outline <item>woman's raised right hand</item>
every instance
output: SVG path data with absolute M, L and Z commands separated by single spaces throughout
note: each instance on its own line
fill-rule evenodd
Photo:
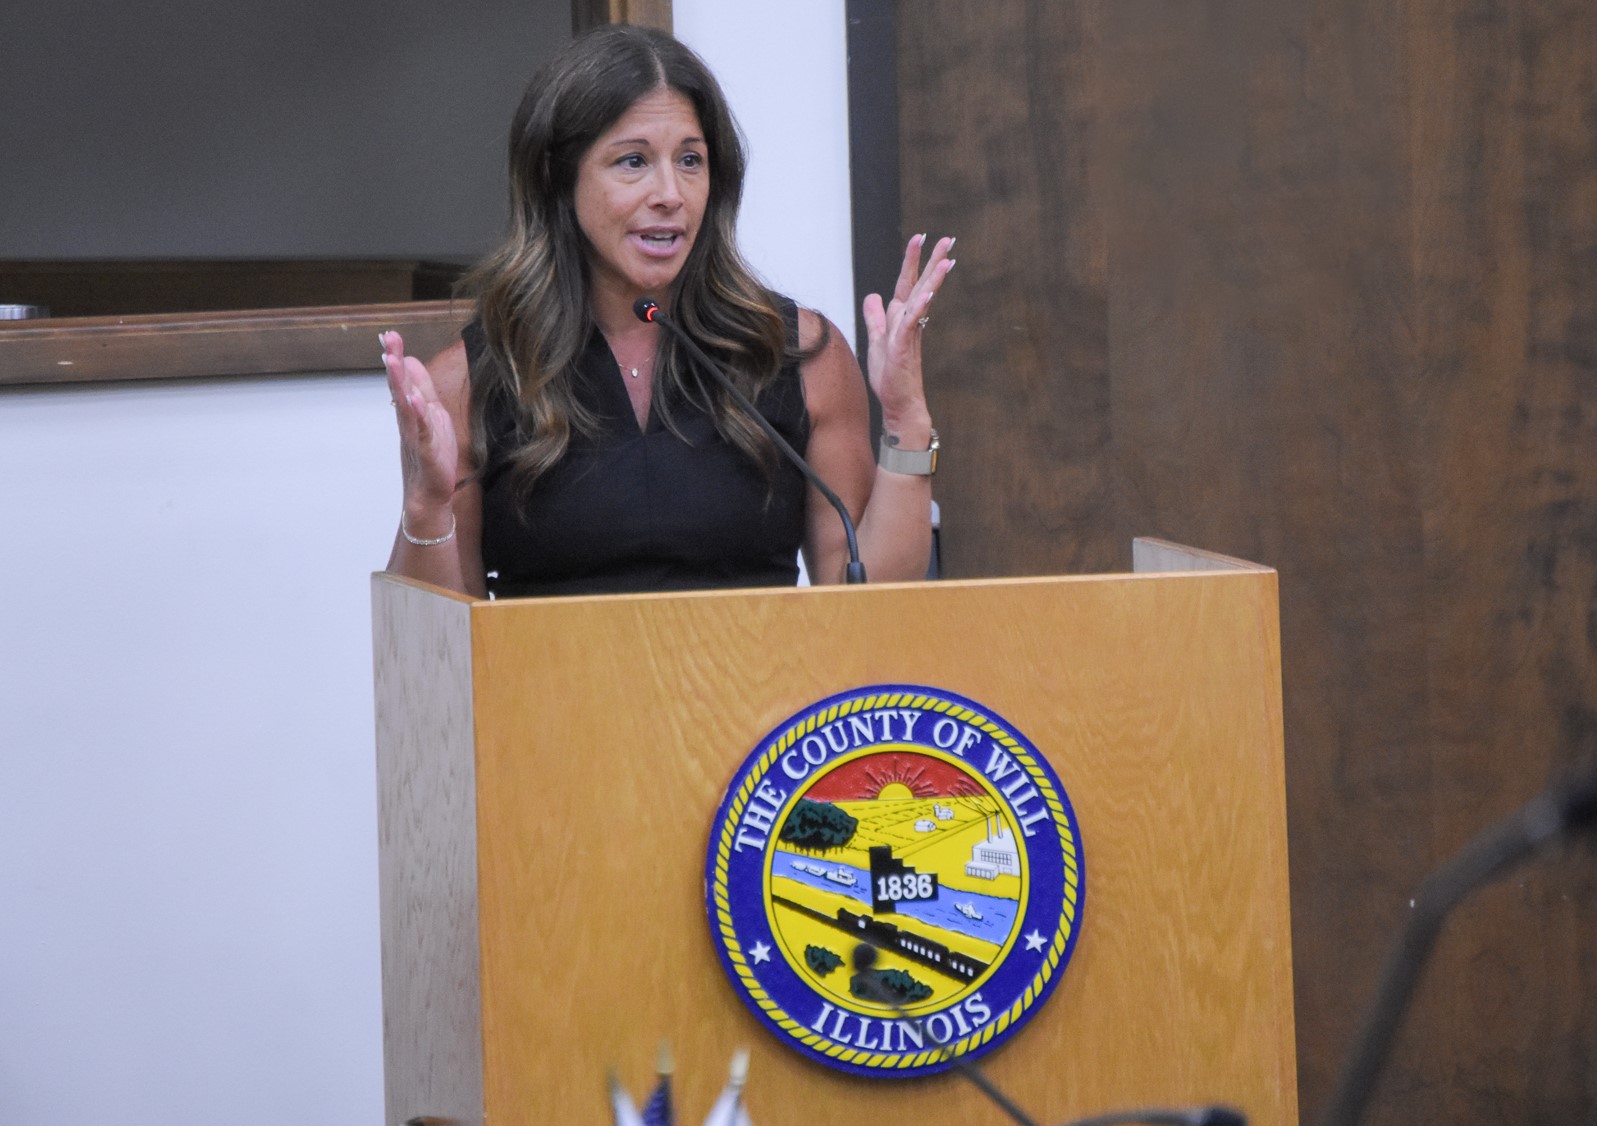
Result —
M 396 413 L 401 443 L 402 476 L 406 511 L 415 518 L 449 509 L 458 479 L 459 452 L 452 415 L 440 401 L 432 379 L 424 363 L 405 354 L 401 333 L 391 331 L 380 334 L 387 379 Z

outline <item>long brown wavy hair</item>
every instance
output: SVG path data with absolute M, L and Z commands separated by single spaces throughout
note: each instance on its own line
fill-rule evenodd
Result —
M 731 374 L 751 400 L 788 362 L 805 357 L 788 349 L 786 328 L 773 294 L 756 279 L 736 248 L 735 227 L 745 173 L 744 145 L 724 95 L 704 63 L 689 49 L 665 33 L 633 26 L 609 26 L 576 39 L 532 78 L 513 120 L 509 143 L 511 213 L 509 237 L 466 276 L 462 289 L 475 299 L 488 347 L 471 372 L 473 450 L 480 471 L 488 469 L 487 419 L 507 409 L 518 422 L 508 466 L 516 489 L 525 489 L 564 456 L 574 431 L 594 435 L 599 422 L 574 396 L 577 363 L 595 327 L 590 306 L 589 244 L 577 221 L 575 195 L 580 161 L 596 140 L 640 98 L 663 87 L 684 95 L 693 106 L 706 142 L 710 193 L 696 240 L 664 303 L 679 324 Z M 663 334 L 655 368 L 656 395 L 662 409 L 675 397 L 708 409 L 720 433 L 770 473 L 777 453 L 762 431 L 722 390 L 702 385 L 671 334 Z M 664 423 L 681 436 L 667 411 Z

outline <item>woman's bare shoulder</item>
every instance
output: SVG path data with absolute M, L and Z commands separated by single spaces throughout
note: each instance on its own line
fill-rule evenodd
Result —
M 814 353 L 801 365 L 806 402 L 813 419 L 840 407 L 849 409 L 865 402 L 864 387 L 857 362 L 840 329 L 825 317 L 815 311 L 799 307 L 799 341 L 801 350 Z
M 452 414 L 469 412 L 470 389 L 469 362 L 464 341 L 459 339 L 427 361 L 426 365 L 440 400 Z
M 799 346 L 801 351 L 809 352 L 824 344 L 826 351 L 840 344 L 846 352 L 847 346 L 836 326 L 824 315 L 812 309 L 799 305 L 797 309 L 799 332 Z

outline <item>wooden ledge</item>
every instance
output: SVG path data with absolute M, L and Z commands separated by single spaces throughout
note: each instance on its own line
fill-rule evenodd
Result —
M 387 329 L 403 333 L 408 351 L 426 358 L 449 344 L 472 314 L 471 306 L 451 300 L 368 305 L 0 322 L 0 386 L 46 385 L 83 382 L 380 371 L 377 334 Z
M 1273 572 L 1273 568 L 1245 560 L 1152 537 L 1135 537 L 1133 543 L 1133 573 L 1178 573 L 1220 571 L 1267 573 Z

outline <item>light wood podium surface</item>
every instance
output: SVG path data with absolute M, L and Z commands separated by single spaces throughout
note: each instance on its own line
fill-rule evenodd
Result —
M 923 684 L 977 700 L 1030 739 L 1058 773 L 1080 822 L 1087 888 L 1076 951 L 1048 1003 L 980 1065 L 1041 1124 L 1118 1107 L 1228 1102 L 1264 1126 L 1297 1122 L 1276 580 L 1273 570 L 1156 541 L 1137 541 L 1135 574 L 685 594 L 478 602 L 381 573 L 374 578 L 388 1118 L 507 1124 L 609 1122 L 605 1081 L 610 1070 L 642 1101 L 662 1038 L 674 1047 L 678 1121 L 696 1124 L 708 1109 L 735 1048 L 752 1052 L 747 1101 L 755 1126 L 853 1121 L 940 1123 L 999 1121 L 999 1112 L 957 1074 L 902 1080 L 856 1078 L 812 1062 L 777 1040 L 738 999 L 715 954 L 704 902 L 704 858 L 718 803 L 742 759 L 788 716 L 832 694 L 876 684 Z

